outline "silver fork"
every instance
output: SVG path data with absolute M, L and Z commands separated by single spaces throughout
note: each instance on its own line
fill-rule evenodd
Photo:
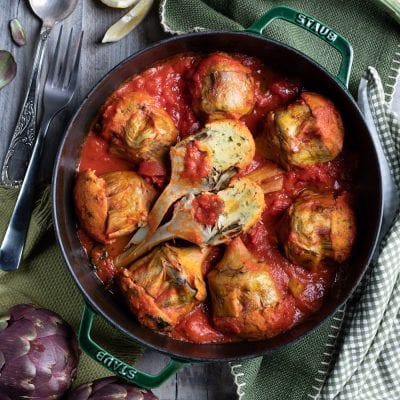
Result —
M 45 139 L 49 126 L 56 114 L 62 110 L 67 106 L 74 94 L 77 84 L 83 32 L 81 34 L 79 40 L 75 46 L 75 56 L 71 55 L 72 41 L 72 28 L 69 36 L 66 51 L 61 55 L 60 46 L 62 35 L 62 28 L 61 26 L 53 59 L 45 83 L 43 95 L 43 118 L 26 172 L 13 212 L 0 249 L 0 270 L 10 271 L 18 269 L 20 264 L 32 210 L 36 182 L 42 150 Z

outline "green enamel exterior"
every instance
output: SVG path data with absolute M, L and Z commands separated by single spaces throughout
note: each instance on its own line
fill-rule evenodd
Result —
M 260 34 L 273 21 L 276 19 L 281 19 L 294 24 L 314 34 L 339 51 L 342 57 L 341 63 L 337 78 L 347 89 L 349 80 L 353 58 L 353 49 L 349 42 L 343 37 L 326 25 L 316 19 L 288 7 L 274 7 L 250 26 L 245 31 Z
M 168 364 L 157 374 L 153 375 L 145 373 L 127 364 L 114 356 L 93 341 L 90 334 L 94 318 L 96 314 L 87 304 L 84 309 L 79 331 L 79 342 L 82 349 L 93 359 L 100 363 L 114 374 L 126 380 L 131 383 L 144 388 L 151 389 L 159 386 L 167 380 L 179 370 L 179 369 L 187 363 L 171 358 Z

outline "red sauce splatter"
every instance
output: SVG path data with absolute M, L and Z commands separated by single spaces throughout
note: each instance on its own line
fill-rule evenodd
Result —
M 288 286 L 292 286 L 292 282 L 297 282 L 293 291 L 293 295 L 296 305 L 300 310 L 304 316 L 316 311 L 321 307 L 326 289 L 332 285 L 335 275 L 335 269 L 321 266 L 318 272 L 312 272 L 299 266 L 293 266 L 288 272 L 291 282 Z M 296 288 L 300 286 L 299 293 L 296 293 Z
M 91 254 L 90 253 L 92 249 L 95 244 L 95 242 L 84 230 L 80 228 L 77 232 L 78 237 L 87 254 Z
M 297 97 L 301 90 L 302 85 L 300 80 L 292 78 L 290 79 L 286 77 L 279 71 L 269 68 L 257 58 L 241 55 L 237 55 L 237 58 L 241 60 L 245 65 L 251 69 L 255 83 L 255 93 L 256 103 L 253 111 L 240 119 L 246 123 L 252 134 L 257 135 L 261 130 L 266 113 L 271 110 L 281 107 L 289 103 Z
M 242 235 L 242 238 L 247 248 L 260 259 L 263 260 L 274 242 L 273 237 L 271 239 L 269 232 L 266 227 L 262 221 L 261 221 L 254 225 L 248 233 Z
M 78 229 L 78 235 L 79 239 L 89 258 L 94 268 L 96 274 L 105 285 L 110 286 L 112 283 L 118 271 L 113 262 L 113 258 L 121 253 L 127 244 L 129 240 L 128 236 L 119 237 L 112 242 L 105 245 L 97 243 L 82 229 Z
M 219 216 L 224 210 L 224 203 L 222 199 L 218 196 L 214 194 L 205 193 L 198 196 L 193 200 L 192 207 L 195 219 L 200 223 L 206 225 L 213 225 L 216 223 Z
M 117 271 L 114 265 L 112 258 L 109 254 L 106 247 L 101 245 L 98 245 L 93 247 L 90 253 L 91 262 L 95 267 L 96 273 L 102 282 L 107 285 L 111 283 Z

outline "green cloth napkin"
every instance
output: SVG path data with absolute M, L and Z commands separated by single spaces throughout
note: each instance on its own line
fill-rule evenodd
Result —
M 290 400 L 317 399 L 336 400 L 371 399 L 392 400 L 400 398 L 400 374 L 394 367 L 400 358 L 400 339 L 396 341 L 394 337 L 399 336 L 400 322 L 396 320 L 400 307 L 400 298 L 398 277 L 400 269 L 400 226 L 398 213 L 396 221 L 381 247 L 381 253 L 346 310 L 341 309 L 318 329 L 298 342 L 268 356 L 231 364 L 232 371 L 237 385 L 239 400 Z M 200 30 L 241 30 L 249 26 L 273 6 L 286 5 L 317 18 L 347 38 L 354 48 L 354 60 L 349 89 L 355 96 L 359 83 L 366 69 L 372 65 L 379 71 L 370 68 L 364 78 L 368 83 L 368 100 L 377 130 L 377 138 L 383 143 L 393 176 L 398 175 L 400 130 L 397 119 L 388 112 L 388 104 L 392 99 L 400 62 L 400 27 L 372 1 L 355 0 L 351 1 L 332 0 L 328 2 L 306 0 L 293 2 L 286 1 L 238 0 L 162 0 L 160 6 L 161 23 L 167 32 L 178 33 Z M 310 56 L 333 74 L 337 72 L 340 61 L 338 54 L 314 36 L 291 24 L 281 21 L 275 21 L 264 33 L 274 39 L 292 46 Z M 384 89 L 378 76 L 382 76 Z
M 22 263 L 19 270 L 12 272 L 0 272 L 0 315 L 13 305 L 21 303 L 32 303 L 52 310 L 58 313 L 75 328 L 77 333 L 84 304 L 83 298 L 67 269 L 57 245 L 52 227 L 50 193 L 50 188 L 46 187 L 42 190 L 37 190 L 40 194 L 36 200 L 30 224 Z M 132 363 L 141 353 L 141 349 L 126 337 L 114 329 L 99 317 L 95 322 L 93 329 L 93 337 L 107 349 L 111 350 L 116 356 Z M 109 371 L 82 352 L 76 384 L 111 375 Z M 17 197 L 18 190 L 0 186 L 0 243 L 3 237 Z
M 380 142 L 377 147 L 383 181 L 384 211 L 380 246 L 376 253 L 371 267 L 347 305 L 340 340 L 335 349 L 335 364 L 321 391 L 320 400 L 350 400 L 362 398 L 364 400 L 389 400 L 400 399 L 400 371 L 399 367 L 400 353 L 400 215 L 399 209 L 400 171 L 400 117 L 392 111 L 391 105 L 386 102 L 381 80 L 377 72 L 373 67 L 369 67 L 361 80 L 358 95 L 358 103 L 367 123 L 371 128 L 372 137 Z

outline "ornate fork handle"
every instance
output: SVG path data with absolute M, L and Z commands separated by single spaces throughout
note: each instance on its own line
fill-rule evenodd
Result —
M 0 248 L 0 269 L 7 271 L 17 269 L 21 261 L 25 241 L 28 230 L 31 213 L 33 207 L 36 183 L 42 150 L 47 130 L 54 115 L 45 115 L 35 143 L 25 176 L 23 180 L 22 184 L 13 213 Z
M 43 61 L 43 57 L 49 35 L 52 28 L 43 26 L 41 30 L 40 35 L 36 49 L 34 62 L 28 88 L 22 108 L 2 167 L 1 178 L 2 183 L 9 186 L 19 186 L 23 179 L 35 140 L 37 107 L 38 103 L 40 73 Z
M 0 246 L 0 269 L 6 271 L 16 270 L 19 267 L 21 260 L 33 206 L 36 183 L 43 145 L 47 134 L 48 128 L 55 115 L 64 109 L 70 101 L 77 87 L 83 32 L 81 34 L 78 43 L 72 46 L 72 28 L 70 33 L 66 50 L 60 55 L 60 45 L 62 34 L 62 29 L 61 27 L 53 59 L 50 64 L 44 88 L 43 97 L 43 115 L 41 124 L 35 142 L 30 160 L 17 199 L 16 204 L 2 242 Z M 71 47 L 75 48 L 75 56 L 71 56 Z

